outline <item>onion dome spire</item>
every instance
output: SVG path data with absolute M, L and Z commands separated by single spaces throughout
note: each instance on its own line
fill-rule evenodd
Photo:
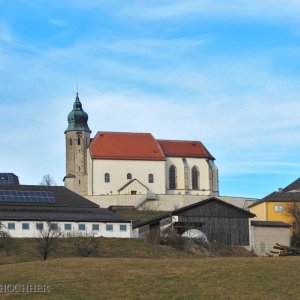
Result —
M 73 105 L 73 110 L 69 113 L 68 118 L 68 127 L 65 132 L 65 133 L 71 131 L 86 131 L 90 133 L 91 133 L 91 131 L 88 126 L 88 114 L 82 109 L 82 105 L 79 98 L 78 92 L 77 91 L 75 101 Z

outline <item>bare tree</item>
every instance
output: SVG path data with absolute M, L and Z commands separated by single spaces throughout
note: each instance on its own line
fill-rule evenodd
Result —
M 81 256 L 86 257 L 90 256 L 96 253 L 99 245 L 99 240 L 93 233 L 89 233 L 86 231 L 83 233 L 77 232 L 73 234 L 72 239 L 73 239 L 77 254 Z
M 0 253 L 2 254 L 9 255 L 10 252 L 13 246 L 13 240 L 8 232 L 9 231 L 6 231 L 4 226 L 0 221 Z
M 38 240 L 38 250 L 44 260 L 46 260 L 50 254 L 54 251 L 57 245 L 58 238 L 62 236 L 63 233 L 57 225 L 56 223 L 53 223 L 49 221 L 46 224 L 45 228 L 43 228 L 39 229 L 40 237 Z
M 292 239 L 291 241 L 293 246 L 300 246 L 300 203 L 293 202 L 295 203 L 291 203 L 287 208 L 287 213 L 292 219 Z
M 47 186 L 55 186 L 56 184 L 56 183 L 53 178 L 50 174 L 46 174 L 45 176 L 44 174 L 42 181 L 41 180 L 40 185 Z

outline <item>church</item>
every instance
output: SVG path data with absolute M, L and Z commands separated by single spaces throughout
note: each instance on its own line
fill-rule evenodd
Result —
M 105 207 L 117 204 L 114 200 L 118 199 L 118 205 L 131 205 L 136 206 L 146 200 L 156 200 L 165 195 L 215 196 L 219 195 L 218 170 L 214 162 L 216 160 L 200 141 L 174 140 L 163 140 L 157 139 L 150 133 L 114 132 L 107 132 L 99 131 L 91 138 L 91 131 L 88 125 L 88 114 L 83 110 L 81 102 L 77 93 L 73 108 L 68 117 L 68 126 L 65 131 L 66 151 L 66 175 L 64 179 L 65 187 Z M 105 205 L 101 199 L 106 201 Z

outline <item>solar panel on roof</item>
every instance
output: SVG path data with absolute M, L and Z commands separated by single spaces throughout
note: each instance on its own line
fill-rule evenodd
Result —
M 0 184 L 3 185 L 14 185 L 14 184 L 18 185 L 19 183 L 18 177 L 12 173 L 0 173 Z
M 8 201 L 15 202 L 36 203 L 55 203 L 56 201 L 53 193 L 48 191 L 30 191 L 10 190 L 1 190 L 0 193 L 0 202 L 4 202 Z

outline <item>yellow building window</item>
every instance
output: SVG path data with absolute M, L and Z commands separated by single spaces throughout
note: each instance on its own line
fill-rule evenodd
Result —
M 283 212 L 284 210 L 284 209 L 283 205 L 275 205 L 274 207 L 274 211 L 277 212 Z

